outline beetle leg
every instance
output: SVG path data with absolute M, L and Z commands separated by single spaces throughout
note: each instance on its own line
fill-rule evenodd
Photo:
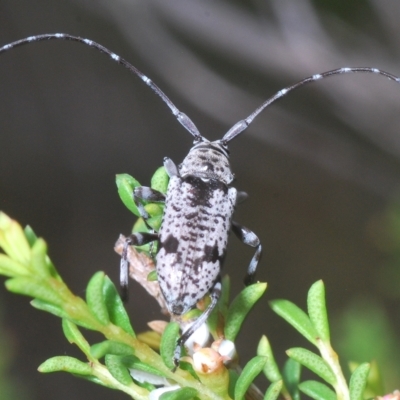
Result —
M 248 267 L 247 273 L 245 277 L 244 282 L 246 286 L 252 284 L 254 281 L 256 271 L 258 263 L 261 257 L 262 251 L 262 247 L 259 239 L 256 234 L 247 228 L 240 225 L 232 220 L 232 230 L 241 241 L 246 244 L 252 247 L 256 248 L 255 253 Z
M 242 191 L 238 191 L 237 194 L 236 201 L 236 205 L 240 204 L 245 201 L 248 197 L 248 194 L 246 192 Z
M 141 217 L 146 221 L 149 217 L 149 215 L 145 209 L 143 204 L 141 200 L 152 202 L 165 202 L 165 196 L 164 194 L 149 187 L 139 186 L 134 189 L 133 194 L 133 198 Z
M 221 283 L 219 277 L 217 281 L 214 285 L 210 292 L 211 302 L 207 308 L 203 313 L 190 327 L 190 328 L 185 331 L 178 340 L 176 348 L 174 354 L 173 363 L 174 361 L 175 366 L 178 366 L 181 353 L 181 347 L 189 338 L 202 324 L 206 322 L 209 316 L 215 307 L 220 297 L 221 293 Z
M 121 257 L 120 266 L 120 279 L 121 293 L 121 297 L 125 302 L 128 298 L 128 294 L 127 287 L 128 289 L 129 267 L 129 262 L 127 257 L 128 251 L 128 246 L 139 246 L 147 244 L 154 241 L 158 240 L 158 234 L 154 233 L 133 233 L 126 238 L 125 241 Z

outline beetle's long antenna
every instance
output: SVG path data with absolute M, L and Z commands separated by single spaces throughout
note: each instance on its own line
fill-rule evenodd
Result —
M 87 45 L 103 53 L 107 54 L 110 58 L 123 66 L 143 80 L 164 102 L 171 110 L 174 116 L 195 139 L 195 141 L 201 141 L 203 138 L 195 125 L 189 117 L 180 111 L 158 86 L 139 70 L 123 58 L 117 55 L 102 45 L 91 40 L 63 33 L 56 33 L 54 34 L 45 34 L 28 37 L 8 44 L 0 48 L 0 54 L 19 46 L 35 42 L 57 39 L 73 41 Z
M 306 84 L 314 82 L 327 77 L 348 73 L 371 73 L 384 76 L 393 81 L 400 83 L 400 78 L 392 74 L 375 68 L 365 67 L 351 67 L 346 68 L 341 68 L 310 76 L 294 84 L 279 91 L 263 103 L 251 114 L 247 118 L 236 123 L 224 136 L 220 141 L 226 145 L 226 144 L 237 136 L 246 129 L 261 112 L 270 105 L 284 96 L 288 93 L 297 88 Z

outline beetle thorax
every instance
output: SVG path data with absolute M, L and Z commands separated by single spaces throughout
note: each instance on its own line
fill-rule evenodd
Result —
M 179 170 L 181 177 L 189 176 L 189 175 L 198 177 L 205 181 L 212 179 L 218 180 L 228 185 L 233 181 L 234 177 L 230 167 L 227 148 L 218 141 L 214 142 L 202 142 L 194 146 L 180 165 Z

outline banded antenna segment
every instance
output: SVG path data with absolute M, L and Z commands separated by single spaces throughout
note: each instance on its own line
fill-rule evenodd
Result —
M 376 68 L 366 67 L 344 67 L 313 75 L 303 79 L 300 81 L 290 86 L 280 90 L 264 102 L 252 113 L 245 119 L 237 122 L 224 136 L 220 141 L 225 145 L 245 130 L 262 111 L 276 101 L 285 96 L 290 92 L 306 84 L 315 82 L 322 79 L 332 76 L 350 73 L 370 73 L 380 75 L 398 83 L 400 83 L 400 78 L 392 74 Z
M 57 39 L 73 41 L 84 44 L 108 55 L 114 61 L 120 64 L 137 76 L 159 96 L 170 109 L 176 118 L 182 125 L 195 139 L 195 143 L 206 140 L 201 134 L 191 119 L 177 108 L 174 104 L 156 84 L 128 61 L 114 53 L 102 45 L 94 41 L 84 38 L 63 33 L 55 33 L 32 36 L 7 44 L 0 48 L 0 54 L 19 46 L 35 42 Z M 400 84 L 400 78 L 392 74 L 376 68 L 368 67 L 346 67 L 332 70 L 325 72 L 312 75 L 292 85 L 278 91 L 271 97 L 265 101 L 253 112 L 246 118 L 239 121 L 229 129 L 220 141 L 225 147 L 232 140 L 244 131 L 262 111 L 279 99 L 285 96 L 290 92 L 306 84 L 315 82 L 322 79 L 332 76 L 350 73 L 370 73 L 380 75 Z
M 36 42 L 59 39 L 81 43 L 93 48 L 107 55 L 114 61 L 123 66 L 137 76 L 159 96 L 170 109 L 176 118 L 195 139 L 195 141 L 201 141 L 203 138 L 194 123 L 186 114 L 182 113 L 158 86 L 149 78 L 129 62 L 97 42 L 84 38 L 63 33 L 56 33 L 54 34 L 44 34 L 32 36 L 7 44 L 0 48 L 0 54 L 20 46 Z

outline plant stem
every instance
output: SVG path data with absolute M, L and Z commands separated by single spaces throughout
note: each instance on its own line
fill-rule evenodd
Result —
M 336 383 L 333 385 L 337 395 L 337 400 L 350 400 L 349 389 L 345 378 L 342 371 L 337 354 L 332 348 L 329 342 L 326 343 L 318 339 L 317 344 L 321 354 L 323 358 L 331 368 L 336 378 Z

